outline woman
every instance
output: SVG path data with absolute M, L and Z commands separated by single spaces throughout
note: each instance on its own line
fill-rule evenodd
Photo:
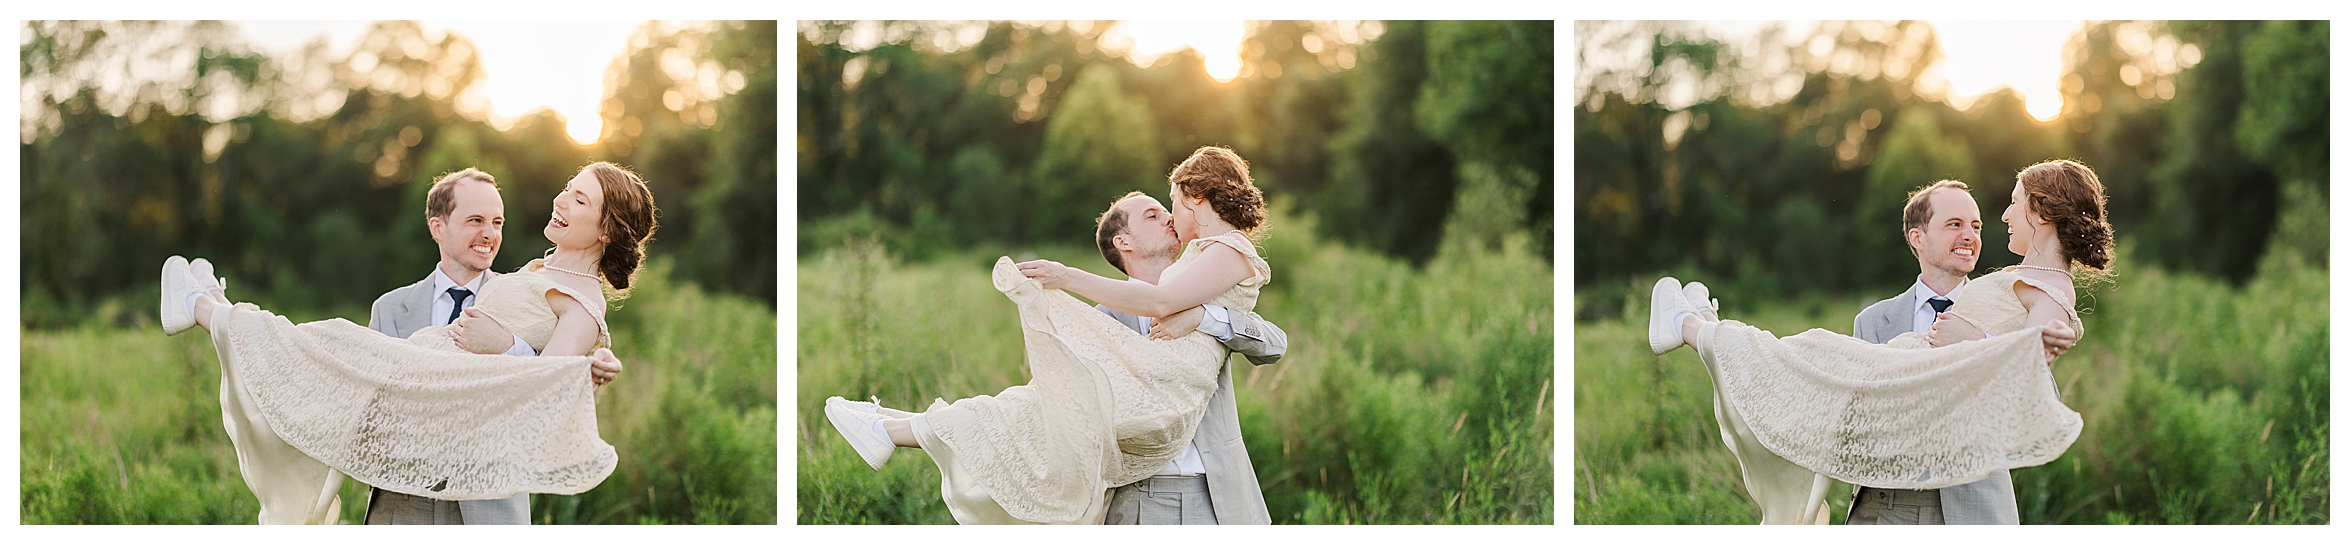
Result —
M 1015 264 L 1000 258 L 992 272 L 995 285 L 1019 306 L 1032 382 L 997 394 L 934 404 L 918 415 L 836 397 L 827 400 L 826 414 L 836 429 L 877 471 L 897 447 L 924 448 L 941 471 L 944 500 L 959 523 L 1097 523 L 1103 518 L 1107 490 L 1146 478 L 1173 460 L 1190 440 L 1216 387 L 1215 380 L 1227 352 L 1210 335 L 1196 332 L 1163 342 L 1145 338 L 1061 290 L 1072 291 L 1131 315 L 1161 317 L 1210 302 L 1242 313 L 1252 309 L 1271 272 L 1251 241 L 1265 226 L 1264 198 L 1248 175 L 1246 162 L 1226 148 L 1202 147 L 1169 174 L 1172 222 L 1185 250 L 1156 285 L 1108 279 L 1045 260 Z
M 1785 462 L 1842 481 L 1878 488 L 1933 489 L 1976 481 L 1993 471 L 2042 464 L 2063 453 L 2080 432 L 2080 416 L 2061 403 L 2047 368 L 2053 357 L 2043 340 L 2042 328 L 2082 329 L 2074 308 L 2076 280 L 2101 280 L 2110 274 L 2112 233 L 2105 216 L 2103 187 L 2089 167 L 2066 159 L 2036 164 L 2019 172 L 2011 204 L 2001 216 L 2011 235 L 2008 250 L 2024 257 L 2022 264 L 1976 278 L 1954 294 L 1955 304 L 1930 334 L 1907 333 L 1882 346 L 1817 329 L 1783 339 L 1739 322 L 1717 320 L 1688 299 L 1708 299 L 1694 282 L 1686 290 L 1670 277 L 1660 280 L 1653 294 L 1650 345 L 1658 355 L 1688 343 L 1708 365 L 1717 385 L 1726 443 L 1761 446 L 1760 464 L 1767 473 Z M 1790 514 L 1819 500 L 1817 490 L 1803 504 L 1804 495 L 1771 490 L 1755 492 L 1766 513 Z M 1775 488 L 1784 490 L 1787 479 L 1761 476 Z M 1756 467 L 1746 467 L 1750 489 L 1757 483 Z
M 658 226 L 651 194 L 638 175 L 601 161 L 584 167 L 555 198 L 552 216 L 542 233 L 555 245 L 547 256 L 486 284 L 476 309 L 538 350 L 542 358 L 465 354 L 447 327 L 427 327 L 401 341 L 341 319 L 296 324 L 249 304 L 231 304 L 213 277 L 209 262 L 170 257 L 163 268 L 162 319 L 167 335 L 198 326 L 209 330 L 222 364 L 221 400 L 226 428 L 238 452 L 241 472 L 261 503 L 263 523 L 330 523 L 340 509 L 336 492 L 344 474 L 381 489 L 444 500 L 498 499 L 522 493 L 574 494 L 592 488 L 613 470 L 617 454 L 596 435 L 593 386 L 578 378 L 598 360 L 610 362 L 605 290 L 624 297 L 642 263 L 645 243 Z M 592 381 L 599 386 L 611 379 L 607 371 L 597 371 Z

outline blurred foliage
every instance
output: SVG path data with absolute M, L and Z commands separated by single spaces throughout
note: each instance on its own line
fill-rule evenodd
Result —
M 1229 145 L 1251 162 L 1252 175 L 1268 195 L 1296 202 L 1300 214 L 1319 218 L 1319 234 L 1423 264 L 1434 257 L 1466 171 L 1495 172 L 1506 183 L 1521 186 L 1517 228 L 1534 232 L 1537 255 L 1548 255 L 1551 239 L 1553 23 L 1546 21 L 1344 22 L 1252 21 L 1242 42 L 1242 73 L 1230 83 L 1211 80 L 1198 53 L 1180 50 L 1140 67 L 1100 43 L 1115 23 L 1078 21 L 1035 24 L 1006 22 L 802 22 L 799 34 L 799 243 L 810 250 L 837 245 L 844 235 L 866 236 L 917 259 L 955 254 L 976 246 L 1019 248 L 1089 244 L 1093 218 L 1126 190 L 1165 196 L 1165 173 L 1201 145 Z
M 620 465 L 600 486 L 577 495 L 535 495 L 531 518 L 536 524 L 774 524 L 776 520 L 776 317 L 767 304 L 739 295 L 707 293 L 680 279 L 669 258 L 654 258 L 633 298 L 610 315 L 616 354 L 629 365 L 622 379 L 605 388 L 596 406 L 601 436 L 619 451 Z M 201 333 L 164 338 L 147 322 L 128 329 L 87 322 L 74 328 L 26 331 L 21 351 L 23 384 L 22 517 L 29 524 L 252 524 L 260 508 L 239 474 L 236 453 L 219 422 L 219 367 L 212 347 Z M 347 479 L 342 490 L 342 524 L 364 523 L 367 486 Z
M 308 312 L 365 303 L 388 289 L 416 281 L 438 258 L 422 219 L 426 187 L 439 174 L 473 166 L 498 177 L 511 226 L 496 269 L 516 269 L 546 246 L 535 227 L 548 215 L 551 196 L 587 161 L 608 160 L 634 167 L 652 186 L 665 224 L 649 251 L 675 260 L 680 274 L 708 287 L 774 301 L 775 239 L 774 22 L 642 27 L 607 74 L 604 138 L 586 147 L 569 140 L 561 117 L 546 109 L 527 114 L 502 131 L 488 124 L 475 85 L 482 79 L 479 51 L 460 33 L 428 34 L 418 23 L 399 21 L 373 24 L 349 54 L 334 56 L 322 40 L 281 59 L 257 51 L 224 22 L 53 22 L 33 21 L 24 26 L 21 197 L 25 325 L 54 328 L 82 322 L 112 296 L 146 288 L 162 255 L 208 256 L 244 294 L 268 293 L 280 311 Z
M 2086 24 L 2065 47 L 2064 110 L 2050 123 L 2033 120 L 2014 91 L 1997 90 L 1960 109 L 1944 101 L 1933 74 L 1941 54 L 1931 26 L 1918 22 L 1831 22 L 1789 43 L 1772 27 L 1754 42 L 1728 43 L 1676 22 L 1579 22 L 1575 137 L 1576 276 L 1585 285 L 1663 270 L 1686 271 L 1753 294 L 1898 290 L 1913 280 L 1917 267 L 1902 238 L 1898 215 L 1907 191 L 1945 177 L 1968 182 L 1985 216 L 1983 271 L 2017 262 L 1997 221 L 2019 169 L 2046 159 L 2075 157 L 2094 168 L 2108 189 L 2110 218 L 2122 238 L 2141 242 L 2143 262 L 2246 283 L 2268 251 L 2293 251 L 2314 264 L 2325 262 L 2327 22 L 2098 22 Z

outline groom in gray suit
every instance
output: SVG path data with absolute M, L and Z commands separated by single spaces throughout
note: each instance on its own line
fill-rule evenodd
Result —
M 1867 307 L 1854 319 L 1854 337 L 1881 345 L 1904 333 L 1930 333 L 1937 318 L 1955 305 L 1951 297 L 1964 284 L 1979 260 L 1982 218 L 1966 184 L 1955 180 L 1941 180 L 1910 192 L 1903 213 L 1903 228 L 1909 248 L 1917 258 L 1922 273 L 1906 292 Z M 2010 471 L 2003 469 L 1975 482 L 1935 490 L 1909 490 L 1856 487 L 1847 524 L 2019 524 L 2019 519 Z M 2078 332 L 2045 333 L 2044 340 L 2060 353 L 2077 342 Z
M 1183 453 L 1155 476 L 1112 490 L 1104 524 L 1271 524 L 1270 516 L 1242 439 L 1228 364 L 1219 371 L 1217 386 L 1192 440 Z M 1177 240 L 1169 213 L 1156 199 L 1134 191 L 1122 197 L 1097 220 L 1097 245 L 1105 260 L 1130 276 L 1130 281 L 1157 284 L 1163 271 L 1176 260 L 1183 244 Z M 1281 329 L 1254 314 L 1206 304 L 1156 320 L 1135 316 L 1097 305 L 1098 309 L 1138 332 L 1156 338 L 1179 338 L 1195 330 L 1212 334 L 1231 351 L 1243 354 L 1254 366 L 1276 363 L 1286 351 L 1286 335 Z
M 503 205 L 494 177 L 469 167 L 437 178 L 427 193 L 427 228 L 439 248 L 440 260 L 428 277 L 414 284 L 385 293 L 372 304 L 368 327 L 401 339 L 427 326 L 447 326 L 476 301 L 480 289 L 497 274 L 489 270 L 502 241 Z M 528 494 L 496 500 L 445 501 L 389 491 L 370 489 L 366 519 L 368 524 L 529 524 Z M 537 356 L 528 343 L 516 336 L 506 355 Z

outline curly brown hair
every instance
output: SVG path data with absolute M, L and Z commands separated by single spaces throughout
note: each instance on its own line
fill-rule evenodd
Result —
M 642 178 L 625 167 L 607 162 L 596 162 L 583 167 L 580 171 L 592 174 L 603 190 L 602 212 L 599 227 L 609 240 L 598 263 L 598 271 L 620 296 L 626 296 L 645 257 L 645 247 L 658 227 L 657 210 L 650 190 Z
M 2063 256 L 2074 265 L 2075 275 L 2081 280 L 2092 283 L 2110 277 L 2113 258 L 2113 230 L 2107 219 L 2105 188 L 2090 167 L 2079 162 L 2061 159 L 2042 162 L 2023 169 L 2017 175 L 2017 181 L 2029 199 L 2031 210 L 2052 224 L 2058 237 Z
M 1220 219 L 1245 233 L 1252 240 L 1261 239 L 1267 218 L 1263 194 L 1253 183 L 1246 161 L 1228 148 L 1204 145 L 1172 170 L 1168 176 L 1170 184 L 1180 189 L 1184 196 L 1205 199 Z

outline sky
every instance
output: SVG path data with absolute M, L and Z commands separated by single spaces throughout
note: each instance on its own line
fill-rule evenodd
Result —
M 429 36 L 451 30 L 468 37 L 479 49 L 485 75 L 480 88 L 491 109 L 489 122 L 503 130 L 519 117 L 541 108 L 551 108 L 566 119 L 567 131 L 577 143 L 592 143 L 601 133 L 600 105 L 604 91 L 604 72 L 613 59 L 626 52 L 628 38 L 644 21 L 419 21 Z M 246 36 L 273 53 L 291 54 L 316 37 L 324 35 L 336 56 L 348 54 L 371 22 L 365 21 L 236 21 Z
M 2014 89 L 2025 96 L 2027 112 L 2044 121 L 2051 120 L 2061 111 L 2062 48 L 2066 40 L 2083 26 L 2083 21 L 1964 21 L 1930 20 L 1946 55 L 1942 62 L 1943 76 L 1949 81 L 1951 102 L 1959 106 L 1969 105 L 1976 98 L 2003 86 Z M 1765 21 L 1725 21 L 1702 23 L 1731 37 L 1744 38 L 1762 30 Z M 1784 27 L 1790 41 L 1798 41 L 1816 25 L 1811 21 L 1787 21 Z

